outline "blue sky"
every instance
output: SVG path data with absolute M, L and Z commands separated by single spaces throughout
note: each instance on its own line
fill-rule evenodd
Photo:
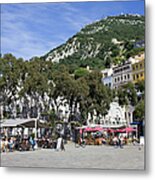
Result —
M 69 38 L 79 31 L 82 27 L 95 21 L 111 15 L 117 15 L 121 13 L 144 14 L 144 1 L 128 1 L 120 2 L 94 2 L 52 3 L 13 4 L 5 4 L 1 5 L 1 54 L 11 53 L 17 57 L 22 57 L 25 59 L 29 59 L 34 56 L 40 56 L 45 54 L 52 49 L 65 42 Z

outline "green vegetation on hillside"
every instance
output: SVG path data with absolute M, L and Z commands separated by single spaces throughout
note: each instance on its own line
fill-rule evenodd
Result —
M 62 52 L 66 52 L 70 50 L 71 47 L 76 48 L 75 52 L 67 57 L 60 58 L 59 60 L 60 64 L 64 64 L 69 68 L 70 72 L 74 72 L 76 68 L 90 66 L 91 69 L 101 69 L 108 67 L 112 64 L 118 64 L 130 57 L 135 55 L 142 51 L 144 51 L 144 47 L 139 48 L 135 48 L 134 45 L 137 41 L 144 40 L 145 30 L 145 20 L 144 16 L 128 15 L 121 15 L 117 16 L 111 16 L 86 26 L 79 32 L 71 38 L 64 44 L 52 50 L 44 56 L 44 60 L 51 55 L 51 61 L 55 57 L 54 52 L 57 54 L 62 55 Z M 112 41 L 115 40 L 115 42 Z

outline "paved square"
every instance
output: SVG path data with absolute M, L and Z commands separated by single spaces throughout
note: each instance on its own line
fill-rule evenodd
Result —
M 86 146 L 85 148 L 79 147 L 80 148 L 75 148 L 74 144 L 67 144 L 66 146 L 65 144 L 66 151 L 58 152 L 55 151 L 50 149 L 42 149 L 34 151 L 24 152 L 2 153 L 1 156 L 1 166 L 14 167 L 36 167 L 71 168 L 84 168 L 105 169 L 134 169 L 143 170 L 144 168 L 144 147 L 139 148 L 138 146 L 126 146 L 125 145 L 123 149 L 117 148 L 115 148 L 111 146 Z

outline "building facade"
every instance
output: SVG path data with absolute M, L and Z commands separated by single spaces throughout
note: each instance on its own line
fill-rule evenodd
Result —
M 107 114 L 104 119 L 101 123 L 103 125 L 106 127 L 106 126 L 111 128 L 127 126 L 131 126 L 130 125 L 133 121 L 133 117 L 134 107 L 130 105 L 121 107 L 117 101 L 114 101 L 110 103 L 110 108 Z
M 106 86 L 112 89 L 113 87 L 113 79 L 112 75 L 113 73 L 113 69 L 111 68 L 107 69 L 101 71 L 102 75 L 102 83 Z
M 126 127 L 130 126 L 131 123 L 133 123 L 133 117 L 134 107 L 130 105 L 123 106 L 123 107 L 119 105 L 118 101 L 118 97 L 116 97 L 110 104 L 109 110 L 105 116 L 96 116 L 98 115 L 94 113 L 93 117 L 89 116 L 88 117 L 87 122 L 87 126 L 94 126 L 98 124 L 102 125 L 104 127 L 111 128 L 115 128 Z M 98 117 L 99 121 L 97 122 L 96 120 Z
M 113 68 L 113 88 L 117 88 L 126 84 L 129 82 L 132 82 L 133 79 L 132 74 L 132 66 L 131 62 L 127 61 L 129 62 L 126 62 L 126 63 Z
M 135 84 L 139 82 L 140 81 L 144 80 L 145 79 L 145 75 L 144 70 L 145 72 L 144 68 L 145 70 L 144 55 L 145 54 L 140 54 L 140 55 L 135 57 L 138 61 L 136 63 L 132 64 L 132 71 L 133 83 Z

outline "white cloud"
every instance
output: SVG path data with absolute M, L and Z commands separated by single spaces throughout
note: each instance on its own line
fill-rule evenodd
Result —
M 15 56 L 20 57 L 18 56 L 28 59 L 35 55 L 39 56 L 44 54 L 53 48 L 59 45 L 64 42 L 68 39 L 67 33 L 62 30 L 63 25 L 61 25 L 62 22 L 57 22 L 57 17 L 53 18 L 55 14 L 61 12 L 59 15 L 60 21 L 64 20 L 63 21 L 64 25 L 67 22 L 66 27 L 70 29 L 74 29 L 75 32 L 81 29 L 82 25 L 87 23 L 90 20 L 85 17 L 80 16 L 80 12 L 69 4 L 67 3 L 60 3 L 62 4 L 53 3 L 51 7 L 50 5 L 45 3 L 46 4 L 40 5 L 36 4 L 26 5 L 19 4 L 18 6 L 13 5 L 3 5 L 2 8 L 2 35 L 1 39 L 2 49 L 2 53 L 13 53 Z M 72 14 L 79 13 L 78 19 Z
M 47 13 L 43 13 L 48 10 L 48 6 L 39 6 L 31 5 L 31 7 L 27 6 L 28 5 L 22 6 L 18 6 L 18 10 L 14 5 L 14 7 L 7 5 L 9 6 L 4 6 L 7 8 L 2 9 L 2 19 L 1 26 L 2 24 L 1 31 L 1 37 L 2 53 L 12 53 L 16 56 L 19 57 L 23 57 L 27 59 L 31 58 L 33 56 L 38 55 L 36 56 L 44 55 L 46 52 L 60 44 L 63 39 L 64 41 L 64 37 L 62 36 L 53 42 L 46 40 L 49 38 L 44 34 L 52 32 L 52 30 L 48 28 L 48 23 L 52 23 L 51 22 L 48 17 L 46 19 Z M 38 12 L 44 12 L 41 14 Z M 34 30 L 33 26 L 36 26 Z M 42 31 L 43 29 L 43 33 L 42 35 Z M 46 37 L 44 40 L 44 36 Z
M 44 3 L 40 4 L 34 3 L 33 4 L 1 5 L 1 21 L 2 19 L 1 26 L 1 35 L 2 53 L 12 53 L 18 57 L 22 57 L 28 59 L 35 55 L 39 56 L 45 54 L 53 48 L 65 42 L 69 38 L 76 33 L 87 24 L 88 24 L 102 17 L 97 17 L 103 13 L 107 14 L 115 9 L 120 9 L 122 12 L 122 7 L 113 7 L 113 9 L 103 6 L 102 8 L 94 7 L 90 9 L 79 8 L 76 3 L 63 3 Z

